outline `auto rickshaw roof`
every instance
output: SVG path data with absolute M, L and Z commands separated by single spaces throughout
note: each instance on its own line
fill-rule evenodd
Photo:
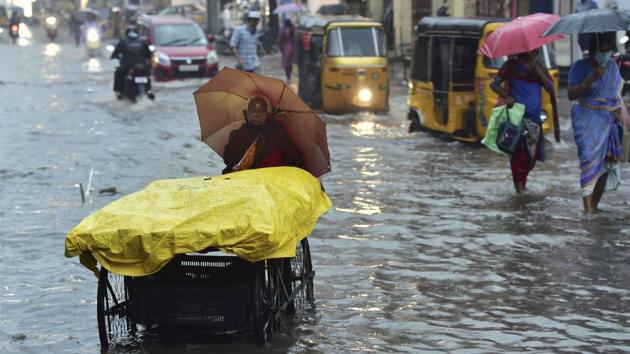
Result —
M 329 16 L 304 16 L 300 19 L 299 26 L 302 29 L 309 30 L 315 28 L 320 28 L 325 29 L 329 24 L 334 23 L 350 22 L 367 23 L 371 23 L 380 24 L 379 22 L 370 18 L 363 17 L 359 16 L 345 15 L 337 16 L 339 15 L 333 15 Z
M 418 23 L 416 27 L 416 33 L 435 34 L 464 35 L 464 34 L 481 36 L 483 34 L 484 28 L 488 23 L 507 22 L 511 19 L 505 18 L 468 18 L 446 17 L 423 17 Z

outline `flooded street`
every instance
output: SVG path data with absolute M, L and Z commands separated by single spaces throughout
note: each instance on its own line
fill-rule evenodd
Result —
M 177 342 L 143 340 L 109 350 L 114 353 L 209 353 L 272 352 L 276 353 L 405 352 L 630 352 L 630 163 L 621 169 L 625 182 L 616 193 L 605 193 L 601 207 L 607 212 L 586 218 L 582 215 L 577 154 L 571 131 L 565 92 L 562 113 L 563 143 L 548 144 L 547 161 L 533 169 L 525 196 L 514 195 L 508 161 L 482 147 L 446 141 L 425 133 L 407 134 L 406 86 L 398 80 L 392 83 L 391 112 L 385 116 L 366 113 L 326 117 L 333 171 L 321 179 L 335 206 L 321 218 L 310 240 L 315 276 L 316 310 L 273 338 L 267 348 L 257 349 L 251 337 Z M 0 353 L 98 353 L 99 341 L 96 318 L 96 278 L 74 258 L 63 258 L 65 234 L 86 216 L 122 196 L 137 191 L 156 179 L 220 175 L 223 161 L 199 139 L 199 125 L 192 93 L 205 81 L 193 80 L 154 84 L 155 101 L 118 101 L 111 89 L 116 62 L 105 57 L 89 60 L 83 50 L 67 43 L 14 46 L 0 40 L 0 270 Z M 280 76 L 279 55 L 264 57 L 263 72 Z M 78 183 L 92 188 L 82 206 Z M 99 190 L 115 186 L 117 195 L 99 194 Z M 221 57 L 221 64 L 230 65 L 233 59 Z

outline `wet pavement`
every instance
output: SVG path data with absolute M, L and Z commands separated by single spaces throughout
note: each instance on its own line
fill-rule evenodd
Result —
M 144 339 L 109 351 L 115 353 L 289 352 L 293 353 L 374 352 L 630 352 L 630 181 L 630 164 L 621 170 L 627 181 L 618 192 L 605 194 L 601 207 L 606 212 L 590 217 L 582 216 L 576 148 L 572 141 L 566 98 L 562 105 L 563 144 L 548 144 L 547 161 L 533 170 L 526 195 L 514 195 L 507 161 L 480 146 L 445 141 L 425 133 L 407 134 L 405 85 L 398 78 L 392 85 L 391 111 L 388 115 L 360 114 L 326 117 L 333 171 L 322 179 L 335 207 L 321 219 L 310 240 L 315 272 L 316 310 L 291 324 L 264 349 L 256 348 L 251 337 L 177 342 Z M 74 259 L 63 258 L 64 235 L 85 216 L 124 195 L 140 189 L 155 179 L 220 174 L 223 162 L 198 139 L 199 130 L 192 92 L 205 81 L 195 80 L 155 84 L 156 102 L 142 100 L 136 104 L 116 100 L 111 90 L 114 63 L 106 58 L 88 59 L 83 49 L 69 44 L 45 44 L 37 41 L 14 47 L 0 40 L 0 291 L 0 353 L 95 353 L 100 350 L 96 320 L 96 279 Z M 263 72 L 280 75 L 279 56 L 265 56 Z M 77 182 L 87 187 L 92 170 L 91 192 L 82 206 Z M 118 195 L 99 194 L 97 190 L 115 186 Z M 223 64 L 231 64 L 231 58 L 221 58 Z

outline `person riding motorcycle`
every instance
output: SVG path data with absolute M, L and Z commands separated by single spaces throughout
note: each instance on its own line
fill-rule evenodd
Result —
M 128 27 L 126 31 L 126 37 L 120 40 L 116 46 L 111 56 L 111 59 L 120 59 L 120 66 L 116 69 L 114 77 L 114 90 L 117 94 L 118 98 L 122 98 L 124 92 L 125 76 L 130 70 L 139 64 L 145 65 L 148 69 L 150 67 L 148 61 L 150 60 L 152 53 L 148 45 L 139 39 L 138 33 L 134 27 Z M 154 95 L 149 88 L 147 95 L 150 99 L 154 99 Z
M 13 11 L 11 17 L 9 21 L 9 34 L 12 39 L 13 43 L 15 44 L 19 35 L 19 28 L 21 20 L 19 15 L 17 11 Z

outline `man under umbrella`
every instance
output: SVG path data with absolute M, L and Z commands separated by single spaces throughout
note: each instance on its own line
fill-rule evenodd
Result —
M 246 123 L 238 129 L 231 132 L 223 156 L 226 167 L 223 171 L 223 174 L 247 169 L 268 167 L 289 166 L 304 168 L 304 163 L 300 153 L 283 127 L 275 121 L 269 100 L 263 96 L 255 96 L 248 99 L 244 113 Z

